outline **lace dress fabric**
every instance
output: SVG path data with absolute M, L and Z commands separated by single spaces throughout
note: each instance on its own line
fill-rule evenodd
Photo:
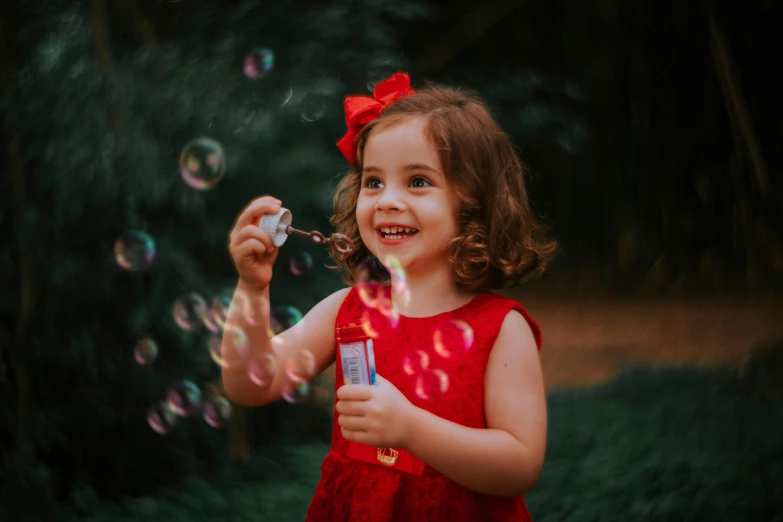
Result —
M 483 374 L 491 350 L 503 321 L 510 310 L 516 310 L 526 318 L 540 349 L 541 335 L 537 324 L 517 302 L 489 292 L 483 292 L 458 309 L 429 317 L 417 318 L 401 316 L 396 326 L 377 309 L 365 307 L 354 286 L 338 311 L 336 326 L 367 319 L 377 335 L 373 340 L 377 372 L 396 386 L 412 403 L 448 420 L 473 428 L 486 428 L 483 404 Z M 532 520 L 523 497 L 499 497 L 480 494 L 462 486 L 425 464 L 422 475 L 406 473 L 378 464 L 361 461 L 347 456 L 348 442 L 343 437 L 335 415 L 330 451 L 322 464 L 322 474 L 307 515 L 307 522 L 410 522 L 527 521 Z M 473 330 L 473 343 L 469 350 L 457 350 L 463 341 L 459 328 L 440 328 L 440 326 L 459 324 L 448 321 L 465 321 Z M 451 352 L 447 358 L 443 349 L 437 350 L 433 343 L 433 334 L 437 330 L 444 334 L 443 344 Z M 343 369 L 337 356 L 336 387 L 343 385 Z M 389 284 L 376 288 L 388 298 L 390 291 Z M 427 369 L 421 370 L 422 357 L 429 358 Z M 445 388 L 443 374 L 449 381 Z

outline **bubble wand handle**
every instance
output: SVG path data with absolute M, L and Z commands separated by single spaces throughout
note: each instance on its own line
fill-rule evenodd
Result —
M 350 254 L 355 250 L 355 246 L 351 239 L 342 234 L 334 233 L 328 238 L 318 231 L 307 232 L 296 229 L 291 225 L 292 217 L 291 211 L 282 207 L 276 215 L 263 215 L 259 221 L 258 226 L 267 231 L 272 239 L 275 246 L 280 247 L 285 241 L 289 235 L 294 234 L 304 236 L 310 238 L 314 243 L 321 244 L 328 244 L 337 251 L 342 254 Z

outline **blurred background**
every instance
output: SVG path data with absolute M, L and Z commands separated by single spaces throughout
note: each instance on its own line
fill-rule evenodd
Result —
M 547 458 L 542 477 L 527 498 L 534 520 L 783 520 L 783 178 L 783 167 L 779 27 L 783 6 L 774 0 L 736 2 L 660 0 L 323 0 L 4 0 L 0 6 L 0 456 L 0 519 L 84 521 L 303 520 L 330 439 L 333 380 L 331 369 L 295 395 L 263 408 L 242 409 L 222 397 L 217 340 L 236 276 L 226 245 L 235 217 L 252 198 L 272 193 L 293 211 L 294 227 L 328 233 L 334 187 L 348 167 L 334 144 L 345 131 L 342 98 L 365 93 L 398 69 L 411 73 L 414 88 L 428 80 L 471 88 L 485 99 L 527 163 L 530 197 L 562 248 L 545 277 L 499 292 L 519 300 L 541 324 L 550 421 Z M 271 287 L 276 331 L 287 328 L 325 296 L 343 286 L 324 247 L 294 236 L 282 248 Z

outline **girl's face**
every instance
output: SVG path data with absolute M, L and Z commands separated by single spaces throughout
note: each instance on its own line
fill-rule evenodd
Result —
M 447 262 L 448 243 L 457 233 L 458 200 L 451 189 L 443 172 L 437 150 L 426 137 L 426 120 L 417 117 L 408 119 L 391 127 L 372 133 L 368 138 L 364 150 L 361 186 L 357 204 L 356 217 L 363 243 L 381 262 L 388 264 L 388 255 L 397 258 L 408 274 L 421 273 L 440 268 Z

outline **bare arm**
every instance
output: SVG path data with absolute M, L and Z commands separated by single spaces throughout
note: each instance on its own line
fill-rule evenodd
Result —
M 239 283 L 228 316 L 221 351 L 223 360 L 222 381 L 227 395 L 232 401 L 245 406 L 259 406 L 273 402 L 280 398 L 285 386 L 291 383 L 286 371 L 288 362 L 307 350 L 313 355 L 315 362 L 315 376 L 319 374 L 334 361 L 335 348 L 334 329 L 337 313 L 350 288 L 341 289 L 327 297 L 310 310 L 297 324 L 270 339 L 269 333 L 270 317 L 270 300 L 268 287 L 261 291 L 251 292 Z M 251 380 L 248 373 L 248 365 L 252 360 L 261 361 L 266 353 L 272 353 L 276 359 L 277 370 L 269 386 L 260 387 Z M 237 351 L 231 332 L 232 325 L 241 328 L 247 336 L 246 348 Z
M 525 319 L 515 310 L 507 315 L 491 353 L 485 372 L 485 413 L 488 429 L 473 429 L 451 422 L 416 407 L 412 415 L 410 432 L 404 447 L 431 466 L 461 485 L 480 493 L 499 496 L 515 496 L 531 489 L 539 477 L 543 464 L 546 440 L 546 414 L 545 393 L 538 351 L 531 331 Z

